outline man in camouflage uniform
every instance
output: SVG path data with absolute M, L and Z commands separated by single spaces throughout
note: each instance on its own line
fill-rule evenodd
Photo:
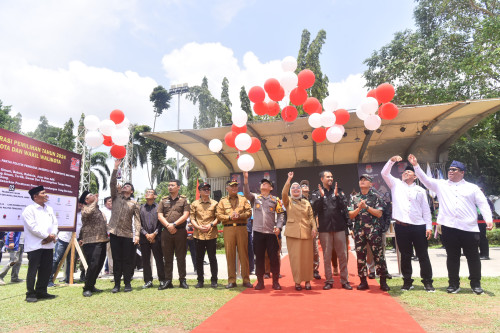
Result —
M 380 219 L 383 213 L 384 202 L 372 191 L 372 177 L 364 173 L 359 180 L 360 193 L 352 197 L 349 208 L 349 216 L 354 222 L 353 228 L 357 258 L 358 273 L 361 282 L 356 289 L 363 290 L 369 289 L 367 281 L 366 255 L 367 253 L 366 245 L 370 245 L 375 261 L 377 274 L 380 276 L 380 289 L 384 291 L 391 290 L 386 282 L 387 276 L 387 267 L 383 251 L 382 238 L 382 227 Z
M 279 282 L 280 268 L 279 247 L 278 236 L 283 226 L 284 218 L 283 208 L 278 198 L 270 194 L 275 185 L 269 180 L 265 178 L 260 181 L 260 194 L 251 193 L 248 184 L 248 172 L 244 172 L 244 195 L 250 202 L 253 208 L 253 245 L 256 258 L 256 273 L 258 282 L 254 289 L 259 290 L 264 289 L 265 258 L 266 250 L 268 254 L 269 258 L 273 281 L 272 288 L 276 290 L 282 290 Z

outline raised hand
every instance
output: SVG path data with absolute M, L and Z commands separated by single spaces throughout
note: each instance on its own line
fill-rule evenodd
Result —
M 408 161 L 414 166 L 418 165 L 418 162 L 416 157 L 412 154 L 411 153 L 408 157 Z
M 114 168 L 114 169 L 118 169 L 118 168 L 122 161 L 122 159 L 115 159 Z
M 288 173 L 288 181 L 291 181 L 292 180 L 294 176 L 294 172 L 292 171 Z
M 245 180 L 249 179 L 248 178 L 248 172 L 246 171 L 244 171 L 243 174 Z
M 391 157 L 390 161 L 391 160 L 393 162 L 398 162 L 402 161 L 402 158 L 399 156 L 398 155 Z
M 320 183 L 319 185 L 318 183 L 318 189 L 321 196 L 322 198 L 325 194 L 323 188 Z
M 337 196 L 338 196 L 338 189 L 337 182 L 335 182 L 334 195 Z

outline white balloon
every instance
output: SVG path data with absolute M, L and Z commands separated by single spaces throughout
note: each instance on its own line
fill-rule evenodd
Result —
M 91 131 L 95 131 L 98 129 L 100 122 L 99 118 L 97 116 L 93 115 L 89 115 L 84 118 L 84 125 L 87 130 Z
M 364 124 L 367 129 L 373 131 L 379 128 L 381 124 L 381 118 L 377 115 L 370 115 L 364 120 Z
M 235 139 L 235 144 L 236 148 L 242 151 L 244 151 L 251 147 L 252 142 L 252 138 L 246 133 L 241 133 L 237 135 Z
M 112 141 L 117 145 L 124 146 L 128 144 L 130 136 L 130 131 L 126 128 L 118 128 L 114 129 L 111 135 Z
M 343 135 L 343 134 L 340 128 L 333 126 L 327 130 L 326 135 L 327 140 L 333 143 L 337 143 L 338 142 L 342 139 Z
M 327 96 L 323 101 L 323 107 L 325 111 L 329 111 L 332 112 L 336 110 L 338 106 L 338 101 L 331 96 Z
M 362 102 L 360 108 L 361 106 L 361 109 L 364 113 L 372 115 L 377 111 L 378 107 L 378 102 L 375 98 L 371 97 L 366 97 Z
M 97 131 L 88 131 L 85 136 L 85 141 L 87 145 L 93 148 L 97 148 L 98 147 L 103 143 L 104 139 L 103 135 Z
M 336 117 L 334 113 L 325 111 L 320 115 L 321 121 L 321 125 L 324 127 L 330 127 L 334 125 L 336 120 Z
M 321 115 L 322 114 L 316 113 L 312 113 L 308 118 L 308 122 L 310 126 L 314 128 L 318 128 L 322 126 Z
M 294 57 L 290 56 L 287 56 L 282 60 L 281 64 L 283 71 L 288 72 L 293 72 L 296 70 L 297 66 L 297 61 Z
M 243 171 L 249 171 L 254 168 L 255 163 L 254 158 L 249 154 L 243 154 L 238 158 L 238 162 L 237 163 L 239 168 Z
M 102 121 L 101 120 L 99 127 L 100 132 L 105 135 L 110 137 L 113 131 L 116 127 L 115 123 L 111 120 L 110 119 L 106 119 Z
M 361 120 L 365 120 L 369 115 L 368 114 L 363 112 L 361 108 L 362 107 L 358 107 L 356 111 L 356 113 L 357 117 Z
M 237 111 L 232 114 L 232 123 L 238 127 L 242 127 L 247 124 L 248 116 L 245 111 L 239 110 L 241 111 Z
M 221 141 L 222 140 L 216 139 L 212 139 L 209 143 L 208 147 L 212 152 L 217 153 L 222 149 L 223 145 Z
M 285 92 L 289 92 L 295 88 L 297 87 L 298 81 L 298 76 L 293 72 L 285 72 L 282 76 L 280 80 L 280 85 L 284 88 Z
M 125 117 L 123 121 L 121 123 L 117 124 L 116 123 L 116 128 L 128 128 L 130 124 L 130 121 Z
M 331 127 L 335 127 L 339 129 L 342 133 L 343 136 L 345 132 L 345 129 L 343 125 L 340 125 L 336 124 Z

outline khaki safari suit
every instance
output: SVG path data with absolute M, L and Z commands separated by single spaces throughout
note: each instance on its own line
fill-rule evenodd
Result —
M 186 221 L 175 226 L 177 230 L 176 234 L 171 234 L 165 226 L 161 233 L 161 245 L 163 253 L 165 265 L 165 278 L 168 282 L 172 280 L 174 252 L 176 257 L 179 276 L 179 281 L 185 281 L 186 275 L 187 232 L 186 227 Z M 168 223 L 173 223 L 179 219 L 184 213 L 186 211 L 190 212 L 190 207 L 186 196 L 179 195 L 172 199 L 170 195 L 162 198 L 157 209 L 158 214 L 162 214 Z
M 238 195 L 233 197 L 226 196 L 220 200 L 217 206 L 216 213 L 216 217 L 224 226 L 223 234 L 228 270 L 228 283 L 236 283 L 236 248 L 238 249 L 238 253 L 241 264 L 241 274 L 243 279 L 243 283 L 250 283 L 249 274 L 248 245 L 248 234 L 246 225 L 248 219 L 252 216 L 250 203 L 244 196 Z M 239 214 L 239 220 L 231 220 L 230 216 L 234 211 Z

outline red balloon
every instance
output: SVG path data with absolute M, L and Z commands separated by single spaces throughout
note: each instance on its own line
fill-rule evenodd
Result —
M 115 109 L 110 114 L 110 118 L 115 124 L 119 124 L 124 120 L 125 116 L 123 112 L 121 110 Z
M 106 146 L 110 147 L 114 145 L 113 141 L 112 140 L 111 136 L 107 136 L 103 135 L 104 140 L 103 143 Z
M 245 125 L 242 127 L 237 127 L 237 126 L 233 124 L 231 128 L 232 132 L 234 132 L 238 134 L 242 133 L 246 133 L 247 131 L 247 126 Z
M 271 78 L 265 81 L 264 86 L 265 91 L 269 94 L 273 94 L 278 93 L 280 88 L 280 84 L 278 80 L 273 78 Z
M 303 104 L 307 99 L 308 95 L 307 96 L 307 92 L 305 89 L 297 87 L 298 88 L 294 88 L 290 93 L 290 102 L 293 104 L 298 106 Z
M 230 147 L 235 148 L 235 139 L 238 134 L 232 131 L 231 131 L 227 133 L 226 134 L 224 139 L 226 144 Z
M 245 151 L 248 153 L 255 153 L 259 151 L 261 147 L 261 143 L 260 140 L 255 137 L 252 137 L 252 142 L 250 148 L 249 148 Z
M 124 146 L 114 145 L 113 145 L 110 150 L 111 155 L 117 159 L 121 159 L 125 157 L 127 152 L 126 153 L 126 149 Z
M 254 103 L 260 103 L 264 101 L 265 97 L 265 92 L 263 88 L 259 86 L 254 86 L 249 90 L 248 95 L 249 99 Z
M 395 104 L 391 103 L 386 103 L 381 106 L 379 110 L 379 116 L 383 119 L 389 120 L 393 119 L 397 116 L 399 112 L 398 108 Z
M 376 99 L 377 99 L 379 103 L 387 103 L 391 101 L 394 97 L 395 93 L 395 89 L 394 88 L 391 84 L 387 83 L 383 83 L 376 88 Z
M 298 113 L 297 109 L 293 106 L 287 106 L 282 110 L 281 115 L 284 121 L 288 122 L 292 122 L 297 118 L 298 114 Z
M 314 97 L 308 97 L 304 103 L 303 106 L 304 111 L 308 114 L 310 115 L 314 113 L 321 113 L 322 109 L 321 103 Z
M 269 101 L 267 105 L 268 105 L 268 115 L 273 117 L 278 115 L 280 113 L 280 109 L 279 104 L 273 101 Z
M 259 103 L 255 103 L 253 107 L 254 112 L 258 115 L 261 116 L 262 116 L 268 113 L 268 107 L 267 103 L 263 102 Z
M 343 125 L 347 123 L 350 119 L 350 116 L 347 110 L 343 109 L 339 109 L 335 111 L 334 112 L 334 113 L 336 117 L 336 121 L 335 123 L 339 125 Z
M 326 130 L 328 129 L 321 127 L 317 128 L 312 131 L 312 138 L 315 142 L 319 143 L 323 142 L 326 138 Z
M 314 72 L 308 69 L 305 69 L 298 73 L 298 87 L 305 89 L 307 89 L 313 86 L 315 81 L 315 76 Z
M 373 89 L 369 91 L 368 92 L 366 96 L 367 97 L 371 97 L 376 98 L 376 89 Z
M 281 101 L 284 98 L 285 94 L 284 88 L 280 86 L 279 89 L 279 91 L 275 93 L 270 93 L 268 94 L 270 99 L 277 102 Z

